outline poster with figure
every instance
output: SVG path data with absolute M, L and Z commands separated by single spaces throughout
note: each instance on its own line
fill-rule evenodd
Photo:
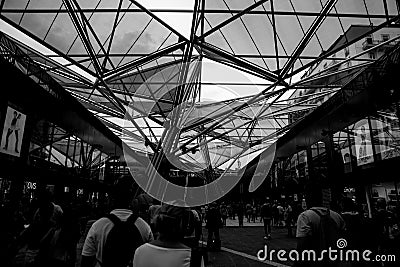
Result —
M 373 156 L 372 145 L 369 127 L 367 123 L 366 123 L 355 129 L 355 144 L 357 160 L 357 165 L 359 166 L 367 164 L 373 162 Z
M 19 157 L 23 140 L 22 140 L 24 132 L 26 117 L 26 115 L 8 106 L 6 115 L 2 134 L 0 152 L 11 155 Z

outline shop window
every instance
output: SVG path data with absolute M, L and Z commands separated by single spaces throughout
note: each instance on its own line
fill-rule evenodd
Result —
M 390 39 L 390 35 L 388 34 L 384 34 L 380 35 L 382 36 L 382 41 L 384 42 L 389 40 Z
M 392 158 L 400 156 L 400 132 L 399 121 L 394 109 L 389 110 L 379 111 L 376 116 L 371 117 L 372 134 L 374 142 L 376 154 L 378 160 L 383 160 Z
M 369 52 L 369 58 L 372 59 L 376 59 L 376 55 L 375 52 Z
M 372 35 L 368 35 L 366 38 L 366 43 L 369 44 L 373 44 L 373 39 Z
M 338 153 L 341 157 L 344 168 L 344 173 L 348 173 L 352 171 L 352 165 L 354 161 L 354 164 L 356 160 L 354 160 L 353 155 L 354 155 L 351 150 L 351 145 L 349 141 L 350 140 L 349 138 L 347 128 L 346 130 L 337 132 L 333 135 L 334 147 L 334 148 Z
M 313 158 L 317 156 L 318 154 L 318 146 L 317 144 L 313 144 L 311 147 L 311 153 Z

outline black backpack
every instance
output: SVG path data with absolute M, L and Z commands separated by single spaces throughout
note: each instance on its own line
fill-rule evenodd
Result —
M 119 219 L 116 215 L 112 214 L 108 214 L 106 217 L 111 220 L 114 225 L 110 231 L 107 237 L 103 251 L 101 267 L 124 267 L 131 266 L 135 251 L 138 247 L 144 243 L 139 229 L 135 226 L 135 222 L 138 218 L 137 214 L 130 215 L 128 219 L 124 222 Z
M 341 237 L 341 233 L 339 228 L 335 220 L 331 216 L 329 209 L 326 215 L 322 213 L 317 209 L 310 209 L 314 212 L 320 217 L 320 222 L 319 226 L 315 229 L 313 229 L 313 245 L 315 250 L 320 251 L 326 249 L 330 247 L 335 248 L 337 240 Z

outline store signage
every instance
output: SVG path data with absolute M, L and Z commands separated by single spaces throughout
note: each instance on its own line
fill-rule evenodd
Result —
M 344 193 L 355 193 L 355 189 L 353 188 L 344 188 Z
M 28 189 L 35 190 L 36 188 L 36 183 L 32 182 L 26 182 L 26 188 Z

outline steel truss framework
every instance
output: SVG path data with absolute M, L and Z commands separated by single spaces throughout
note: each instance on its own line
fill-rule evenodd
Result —
M 386 27 L 397 27 L 400 4 L 397 0 L 307 0 L 302 1 L 284 0 L 248 0 L 244 1 L 224 0 L 192 0 L 192 8 L 147 8 L 139 1 L 131 0 L 93 1 L 67 0 L 29 1 L 0 0 L 0 19 L 16 31 L 30 38 L 29 45 L 22 39 L 20 45 L 35 62 L 137 152 L 154 154 L 153 163 L 160 164 L 164 154 L 175 156 L 185 165 L 193 169 L 232 169 L 242 167 L 291 128 L 293 114 L 306 114 L 360 74 L 375 60 L 363 56 L 397 40 L 398 36 L 351 56 L 344 54 L 347 48 Z M 240 96 L 210 103 L 201 101 L 204 91 L 221 87 L 233 89 Z M 166 18 L 165 14 L 189 17 L 190 30 L 186 35 Z M 206 76 L 209 61 L 224 67 L 229 74 L 222 73 L 217 80 Z M 365 26 L 366 30 L 354 35 L 348 34 L 348 29 L 355 24 Z M 313 92 L 295 97 L 293 92 L 303 89 Z M 309 71 L 326 63 L 330 64 L 328 68 L 314 72 Z M 238 72 L 249 79 L 238 81 L 232 77 Z
M 81 177 L 98 179 L 100 169 L 110 157 L 100 151 L 98 146 L 92 145 L 84 141 L 70 132 L 46 120 L 40 120 L 35 122 L 30 142 L 29 159 L 37 164 L 47 164 L 50 162 L 57 165 L 69 168 L 74 170 L 74 175 L 80 175 Z M 65 92 L 61 90 L 57 82 L 38 64 L 41 61 L 33 60 L 21 47 L 2 33 L 0 35 L 0 54 L 1 60 L 6 60 L 15 66 L 23 73 L 32 79 L 39 85 L 56 99 L 62 99 Z

